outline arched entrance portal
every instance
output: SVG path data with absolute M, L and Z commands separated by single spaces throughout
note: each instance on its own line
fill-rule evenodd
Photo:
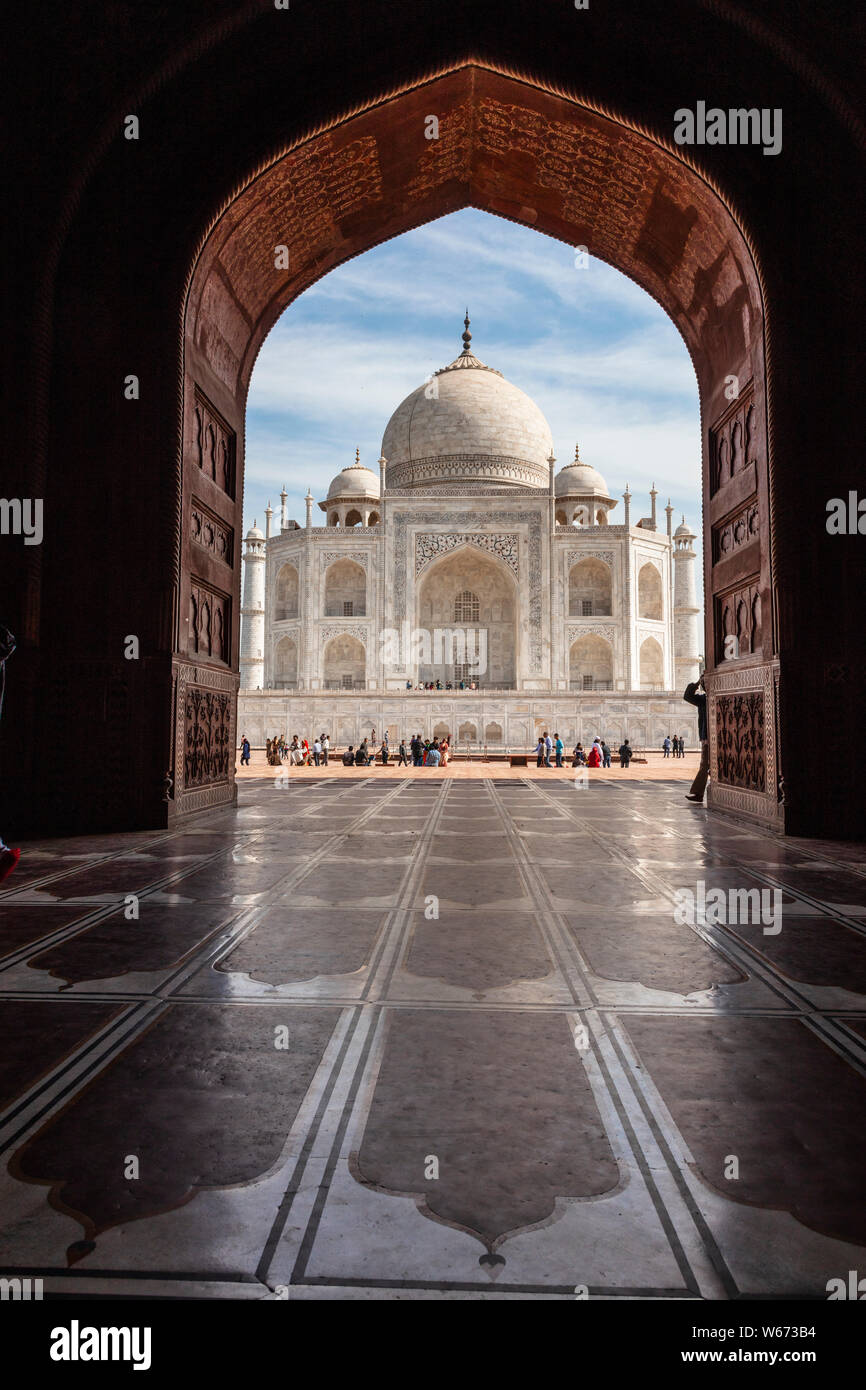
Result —
M 134 165 L 113 113 L 89 158 L 73 157 L 67 204 L 60 187 L 46 198 L 58 231 L 34 289 L 21 290 L 39 325 L 38 348 L 9 367 L 33 411 L 19 424 L 33 450 L 10 450 L 21 496 L 43 497 L 56 534 L 10 558 L 6 617 L 21 639 L 4 713 L 4 737 L 25 762 L 3 768 L 4 786 L 24 825 L 49 830 L 74 823 L 75 829 L 154 825 L 232 799 L 239 612 L 244 409 L 250 372 L 267 330 L 298 293 L 341 261 L 449 211 L 470 205 L 512 219 L 615 265 L 653 295 L 677 325 L 691 352 L 701 396 L 710 718 L 714 762 L 710 804 L 779 822 L 777 720 L 794 733 L 817 717 L 832 740 L 852 726 L 859 681 L 857 614 L 843 603 L 831 632 L 824 628 L 819 576 L 834 594 L 857 592 L 860 550 L 823 531 L 826 496 L 847 496 L 849 435 L 855 397 L 850 371 L 859 319 L 849 297 L 844 333 L 831 326 L 818 265 L 805 270 L 785 236 L 788 207 L 832 205 L 840 226 L 839 264 L 853 244 L 852 203 L 841 193 L 853 147 L 843 121 L 823 108 L 821 159 L 802 149 L 800 162 L 722 158 L 723 152 L 675 147 L 661 81 L 676 15 L 657 27 L 656 63 L 643 63 L 625 113 L 616 38 L 609 32 L 580 70 L 531 33 L 509 51 L 497 23 L 475 12 L 490 59 L 466 59 L 452 26 L 439 25 L 440 44 L 413 56 L 392 48 L 393 6 L 376 66 L 354 74 L 350 92 L 322 60 L 315 85 L 284 103 L 284 71 L 251 64 L 262 121 L 239 124 L 211 94 L 231 89 L 238 70 L 236 38 L 222 40 L 200 102 L 178 119 L 183 63 L 139 93 L 180 141 L 174 161 Z M 840 754 L 832 771 L 793 764 L 786 777 L 785 826 L 813 834 L 851 834 L 864 823 L 856 775 Z M 128 490 L 113 494 L 92 458 L 97 435 L 135 481 L 138 528 L 128 528 Z M 220 609 L 227 642 L 205 654 L 190 627 L 195 590 Z M 748 650 L 725 662 L 721 611 L 749 615 Z M 803 342 L 832 349 L 833 392 L 816 392 Z M 764 272 L 774 301 L 774 417 L 768 400 Z M 68 730 L 62 769 L 52 766 L 39 734 L 47 726 Z M 791 181 L 775 200 L 753 176 L 771 166 Z M 96 774 L 80 731 L 86 722 L 103 750 Z M 757 75 L 757 49 L 741 44 L 741 69 Z M 123 373 L 134 373 L 141 388 L 137 401 L 122 396 Z M 525 51 L 539 78 L 517 74 L 514 54 Z M 119 216 L 116 247 L 103 242 L 107 216 Z M 124 637 L 140 638 L 141 661 L 124 658 Z M 429 111 L 438 112 L 440 140 L 423 137 Z M 803 469 L 802 458 L 833 459 L 826 470 Z M 711 169 L 724 170 L 725 194 L 712 181 Z M 76 604 L 67 602 L 71 572 L 76 573 Z M 789 677 L 778 679 L 777 640 Z M 126 274 L 132 254 L 142 273 Z
M 711 803 L 776 824 L 780 819 L 775 688 L 778 675 L 771 621 L 750 636 L 749 651 L 717 672 L 716 608 L 732 586 L 765 596 L 748 610 L 771 615 L 770 505 L 763 303 L 757 268 L 746 240 L 725 202 L 680 156 L 640 133 L 566 98 L 478 65 L 467 65 L 336 125 L 277 159 L 245 187 L 211 229 L 193 271 L 185 317 L 184 426 L 184 492 L 203 486 L 213 507 L 239 525 L 238 493 L 202 469 L 199 420 L 211 428 L 228 457 L 239 455 L 247 386 L 258 347 L 282 310 L 327 267 L 450 209 L 471 204 L 526 223 L 611 262 L 652 294 L 674 319 L 690 351 L 698 379 L 702 405 L 708 611 L 707 632 L 713 762 Z M 750 508 L 758 510 L 757 536 L 733 568 L 715 543 L 715 526 Z M 175 667 L 177 689 L 191 686 L 189 632 L 180 627 Z M 439 143 L 407 135 L 431 108 L 442 112 Z M 501 619 L 499 666 L 504 684 L 517 675 L 506 638 L 511 617 Z M 313 220 L 301 191 L 315 167 L 317 212 Z M 184 810 L 186 793 L 178 761 L 174 811 Z M 286 246 L 288 269 L 274 269 L 274 246 Z M 716 729 L 726 730 L 720 746 L 740 753 L 717 758 Z M 734 402 L 724 391 L 732 375 L 740 386 Z M 213 792 L 215 802 L 232 794 L 227 783 Z M 227 669 L 223 686 L 230 697 L 235 679 Z M 194 581 L 184 572 L 182 591 Z M 179 613 L 189 611 L 182 592 Z
M 512 688 L 517 684 L 517 596 L 513 578 L 495 559 L 468 544 L 437 561 L 424 572 L 418 591 L 416 628 L 417 680 L 459 684 L 461 680 L 487 687 Z

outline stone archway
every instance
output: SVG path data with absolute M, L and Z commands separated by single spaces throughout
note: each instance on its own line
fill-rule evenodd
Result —
M 692 355 L 702 402 L 705 513 L 722 516 L 735 496 L 760 511 L 759 540 L 749 560 L 752 585 L 763 594 L 762 612 L 771 615 L 769 472 L 763 298 L 754 255 L 724 200 L 671 148 L 581 104 L 478 64 L 469 64 L 348 119 L 279 157 L 249 182 L 213 228 L 200 253 L 191 282 L 186 319 L 185 419 L 189 467 L 198 471 L 192 402 L 204 399 L 232 433 L 232 449 L 242 433 L 243 400 L 255 356 L 270 326 L 298 293 L 336 262 L 450 209 L 469 203 L 524 222 L 613 263 L 652 294 L 674 319 Z M 767 622 L 753 638 L 748 668 L 709 677 L 714 725 L 736 723 L 743 704 L 724 688 L 732 676 L 753 691 L 764 721 L 760 753 L 743 763 L 756 771 L 752 785 L 744 785 L 743 770 L 716 763 L 712 802 L 778 821 L 774 635 Z M 402 144 L 381 134 L 422 122 L 432 100 L 442 114 L 440 142 Z M 340 212 L 313 225 L 296 190 L 312 165 L 320 170 L 320 200 Z M 707 573 L 709 652 L 715 653 L 715 592 L 726 576 L 711 563 Z M 713 461 L 737 439 L 737 473 L 717 469 Z M 743 385 L 734 409 L 723 390 L 730 373 Z M 273 247 L 287 246 L 289 270 L 273 271 Z M 453 160 L 445 180 L 437 154 L 447 147 Z M 742 729 L 744 738 L 760 739 L 752 718 Z M 240 304 L 250 327 L 241 330 L 236 313 Z M 225 333 L 229 322 L 239 326 L 232 338 Z M 201 349 L 219 340 L 220 353 Z M 706 554 L 717 554 L 708 533 Z
M 284 636 L 277 641 L 274 651 L 274 687 L 279 688 L 290 688 L 297 684 L 298 672 L 298 649 L 296 640 L 289 636 Z
M 639 651 L 639 681 L 641 690 L 664 690 L 664 660 L 662 648 L 658 641 L 652 637 L 647 637 L 641 644 Z
M 664 615 L 662 582 L 660 573 L 656 565 L 651 562 L 646 562 L 641 567 L 638 573 L 638 614 L 639 618 L 662 621 Z
M 327 641 L 323 654 L 322 670 L 325 689 L 363 689 L 365 684 L 366 664 L 366 653 L 361 641 L 349 633 L 342 633 Z
M 608 641 L 596 634 L 588 633 L 575 640 L 571 646 L 569 656 L 569 683 L 572 690 L 606 690 L 612 688 L 614 675 L 613 649 Z
M 295 565 L 290 562 L 286 562 L 280 568 L 277 574 L 274 609 L 274 621 L 281 621 L 298 617 L 299 580 L 298 571 Z
M 598 558 L 588 558 L 575 563 L 569 572 L 568 587 L 569 616 L 576 617 L 594 615 L 610 615 L 612 611 L 612 577 L 610 567 Z
M 796 654 L 803 613 L 798 523 L 790 519 L 773 468 L 793 482 L 799 394 L 786 386 L 786 449 L 773 461 L 766 368 L 764 284 L 746 219 L 762 219 L 746 174 L 726 169 L 736 207 L 697 166 L 698 153 L 674 147 L 669 126 L 637 97 L 631 115 L 556 84 L 456 53 L 439 71 L 419 76 L 409 60 L 394 67 L 396 91 L 359 76 L 351 97 L 327 88 L 311 134 L 295 111 L 276 147 L 272 120 L 254 137 L 240 130 L 218 172 L 200 160 L 182 243 L 172 227 L 175 260 L 160 281 L 152 329 L 139 335 L 151 383 L 179 368 L 180 393 L 144 391 L 134 412 L 141 430 L 130 434 L 131 411 L 98 417 L 106 441 L 135 468 L 145 524 L 129 550 L 142 574 L 132 613 L 118 610 L 101 570 L 83 596 L 87 619 L 60 622 L 64 571 L 50 554 L 27 556 L 25 631 L 47 652 L 88 653 L 74 670 L 75 701 L 112 710 L 105 786 L 91 808 L 92 824 L 158 824 L 234 797 L 232 761 L 219 752 L 234 741 L 245 401 L 250 375 L 260 344 L 280 314 L 304 289 L 342 260 L 467 204 L 512 219 L 615 265 L 653 295 L 675 322 L 691 353 L 701 395 L 710 715 L 713 773 L 711 805 L 780 823 L 777 707 L 794 728 L 798 701 L 848 699 L 848 686 Z M 70 361 L 52 357 L 51 412 L 41 415 L 39 448 L 51 458 L 52 507 L 81 525 L 82 548 L 104 492 L 100 478 L 64 477 L 59 455 L 84 460 L 92 450 L 92 426 L 71 409 L 126 341 L 141 293 L 124 290 L 119 269 L 115 288 L 129 314 Z M 87 304 L 97 304 L 106 274 L 94 255 L 79 258 L 67 287 L 56 277 L 61 332 L 96 325 Z M 722 663 L 716 602 L 729 598 L 757 615 L 748 653 Z M 71 206 L 61 237 L 76 220 L 77 249 L 95 246 L 105 218 L 101 196 L 116 186 L 117 164 L 110 162 L 105 190 L 91 198 L 82 172 L 83 213 Z M 75 755 L 39 803 L 42 820 L 59 823 L 74 789 L 90 775 L 83 755 Z M 196 651 L 190 621 L 197 587 L 227 634 L 218 654 Z M 829 834 L 839 777 L 795 802 L 801 827 L 820 812 Z M 116 652 L 119 628 L 141 632 L 154 659 L 135 672 Z M 201 554 L 194 530 L 203 508 L 232 561 Z M 787 589 L 779 598 L 771 566 L 780 552 L 770 532 L 783 529 Z M 798 675 L 779 693 L 777 641 L 784 619 L 787 660 Z M 137 440 L 161 439 L 159 475 L 145 479 L 147 458 Z M 424 140 L 424 122 L 433 102 L 441 115 L 440 141 Z M 133 737 L 144 697 L 155 707 L 146 739 Z M 185 748 L 207 746 L 192 783 L 187 782 Z M 36 746 L 25 717 L 10 708 L 21 746 Z M 41 667 L 28 666 L 29 690 L 51 680 L 47 654 Z M 733 554 L 726 528 L 739 533 L 741 517 L 758 518 Z M 768 256 L 778 244 L 764 220 L 761 244 Z M 67 699 L 55 679 L 51 721 Z M 33 495 L 41 495 L 46 478 L 34 475 Z M 288 254 L 279 269 L 273 251 L 282 245 Z M 104 651 L 89 633 L 106 633 Z
M 512 576 L 496 558 L 468 543 L 435 560 L 423 572 L 417 593 L 416 620 L 419 642 L 418 679 L 423 682 L 439 680 L 456 684 L 462 679 L 487 687 L 512 688 L 517 684 L 519 671 L 517 642 L 518 596 Z
M 366 573 L 360 565 L 349 559 L 340 559 L 329 566 L 325 574 L 324 597 L 324 615 L 328 617 L 361 616 L 366 615 Z

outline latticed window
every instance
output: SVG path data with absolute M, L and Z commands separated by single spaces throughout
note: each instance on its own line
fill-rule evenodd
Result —
M 343 616 L 347 616 L 349 617 L 354 616 L 354 600 L 343 600 Z
M 593 603 L 591 599 L 582 599 L 582 616 L 591 616 L 593 612 Z
M 463 591 L 456 596 L 454 607 L 454 622 L 477 622 L 479 618 L 479 597 L 471 591 Z

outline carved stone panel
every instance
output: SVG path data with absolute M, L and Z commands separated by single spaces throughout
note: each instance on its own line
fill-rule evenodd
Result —
M 733 516 L 713 528 L 712 539 L 712 558 L 714 564 L 726 558 L 745 545 L 759 538 L 760 533 L 758 500 L 752 500 L 744 506 Z
M 236 434 L 201 391 L 196 389 L 193 419 L 193 457 L 199 468 L 231 498 L 235 498 L 236 476 Z
M 187 685 L 184 695 L 184 787 L 189 790 L 228 780 L 230 760 L 233 752 L 232 726 L 232 699 L 228 692 Z
M 519 537 L 515 534 L 493 533 L 423 533 L 415 536 L 415 573 L 417 578 L 432 560 L 465 544 L 469 544 L 486 551 L 503 561 L 518 579 L 519 574 L 518 565 Z
M 758 461 L 759 448 L 757 411 L 754 402 L 754 394 L 751 383 L 740 394 L 717 423 L 710 431 L 710 490 L 712 496 L 726 483 L 750 464 Z
M 716 731 L 716 754 L 719 782 L 761 793 L 767 790 L 764 727 L 764 691 L 745 691 L 719 694 L 715 701 Z
M 197 544 L 223 562 L 232 567 L 234 551 L 234 530 L 226 523 L 220 519 L 197 499 L 193 497 L 190 515 L 190 538 Z
M 190 654 L 231 664 L 231 598 L 192 577 L 190 589 Z
M 760 652 L 762 641 L 762 618 L 760 590 L 757 577 L 724 594 L 715 596 L 716 662 L 720 664 L 727 661 Z M 733 643 L 727 640 L 732 637 L 737 640 Z

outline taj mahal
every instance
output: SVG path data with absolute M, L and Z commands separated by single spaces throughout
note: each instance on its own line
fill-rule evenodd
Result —
M 356 458 L 337 474 L 319 505 L 324 524 L 313 526 L 314 496 L 307 490 L 305 524 L 288 518 L 284 487 L 278 529 L 269 503 L 264 534 L 255 523 L 245 537 L 238 726 L 257 747 L 273 734 L 328 732 L 335 747 L 387 731 L 391 739 L 448 734 L 455 749 L 524 750 L 545 730 L 558 730 L 567 748 L 600 735 L 614 747 L 627 737 L 635 748 L 657 748 L 668 733 L 697 746 L 696 711 L 682 700 L 683 690 L 701 671 L 701 609 L 697 598 L 695 534 L 684 520 L 674 529 L 671 503 L 660 526 L 653 485 L 647 515 L 634 519 L 628 485 L 618 505 L 600 471 L 578 456 L 557 470 L 550 427 L 535 401 L 474 354 L 467 311 L 461 354 L 414 390 L 395 410 L 384 432 L 377 473 Z

